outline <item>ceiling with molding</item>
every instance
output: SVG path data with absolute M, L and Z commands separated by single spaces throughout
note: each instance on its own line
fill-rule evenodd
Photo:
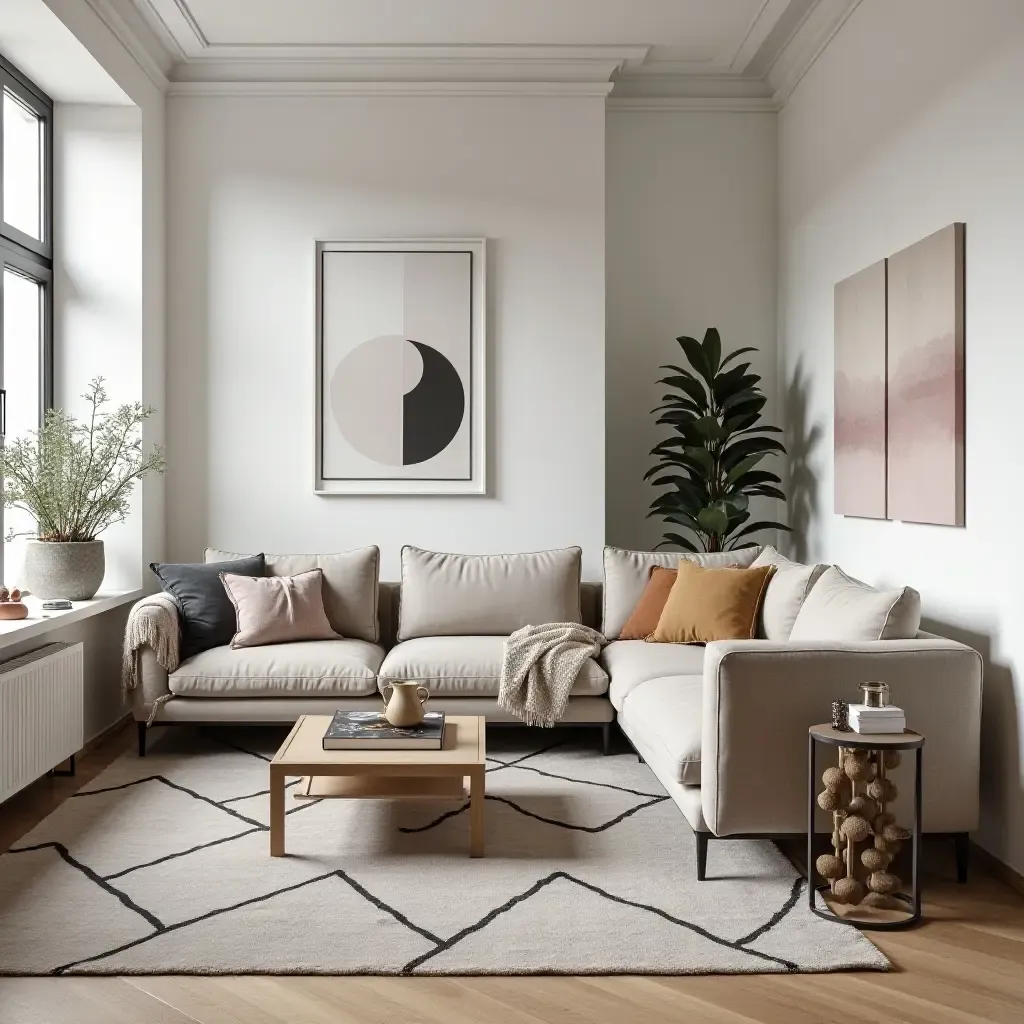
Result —
M 396 86 L 424 91 L 497 91 L 520 83 L 533 92 L 612 93 L 613 102 L 734 104 L 739 109 L 765 109 L 778 105 L 860 0 L 89 0 L 132 28 L 166 77 L 172 92 L 226 91 L 270 83 L 317 86 L 320 91 L 394 91 Z

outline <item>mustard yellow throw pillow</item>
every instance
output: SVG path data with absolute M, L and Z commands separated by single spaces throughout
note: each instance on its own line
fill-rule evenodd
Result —
M 676 579 L 654 630 L 646 639 L 651 642 L 674 643 L 698 643 L 732 639 L 750 639 L 756 636 L 758 614 L 768 582 L 776 567 L 771 565 L 754 568 L 704 568 L 686 559 L 680 559 Z

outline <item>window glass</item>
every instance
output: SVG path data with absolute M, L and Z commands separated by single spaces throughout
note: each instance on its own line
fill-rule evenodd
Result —
M 37 240 L 42 240 L 43 124 L 40 118 L 6 90 L 3 95 L 3 218 L 6 223 Z
M 5 439 L 24 437 L 30 431 L 38 429 L 41 415 L 40 387 L 40 347 L 43 323 L 43 285 L 6 267 L 3 272 L 2 293 L 3 311 L 3 386 L 6 391 L 7 414 Z M 22 509 L 8 509 L 3 512 L 4 535 L 31 533 L 36 530 L 35 520 Z

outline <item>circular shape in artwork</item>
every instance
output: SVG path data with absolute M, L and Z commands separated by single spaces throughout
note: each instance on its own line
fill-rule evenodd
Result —
M 361 454 L 382 465 L 407 466 L 423 463 L 445 450 L 459 431 L 465 412 L 465 391 L 458 372 L 449 359 L 434 347 L 396 335 L 375 337 L 355 347 L 338 363 L 330 382 L 330 400 L 334 420 L 345 439 Z

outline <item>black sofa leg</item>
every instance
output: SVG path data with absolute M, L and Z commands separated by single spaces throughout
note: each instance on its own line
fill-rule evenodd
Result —
M 957 883 L 963 884 L 967 883 L 970 854 L 969 833 L 963 832 L 954 835 Z
M 697 881 L 704 881 L 706 878 L 706 872 L 708 843 L 709 837 L 707 833 L 699 832 L 695 832 Z
M 138 757 L 146 757 L 146 740 L 147 724 L 144 722 L 137 722 L 137 733 Z
M 608 756 L 610 753 L 611 737 L 611 722 L 605 722 L 602 726 L 602 751 L 604 756 Z

